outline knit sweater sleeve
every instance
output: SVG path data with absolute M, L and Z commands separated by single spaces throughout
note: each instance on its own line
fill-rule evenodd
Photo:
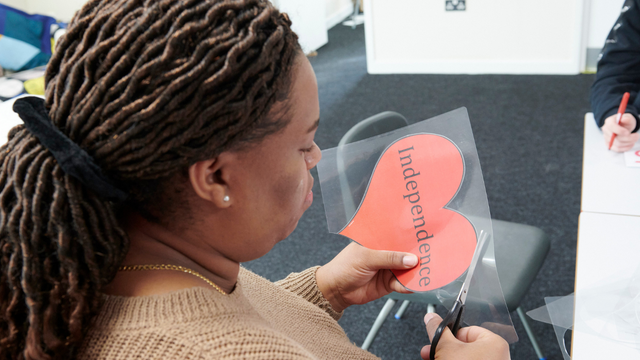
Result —
M 626 91 L 631 94 L 626 112 L 632 114 L 636 119 L 636 128 L 632 131 L 637 132 L 640 125 L 638 113 L 640 109 L 640 96 L 638 96 L 640 88 L 640 0 L 626 0 L 620 16 L 610 33 L 604 47 L 599 61 L 596 79 L 591 89 L 591 103 L 595 118 L 599 126 L 602 127 L 606 118 L 616 113 L 623 95 Z
M 284 279 L 277 282 L 275 284 L 301 297 L 322 309 L 337 321 L 342 316 L 343 312 L 336 312 L 332 307 L 329 301 L 325 299 L 318 287 L 316 280 L 316 272 L 319 266 L 315 266 L 298 273 L 292 273 Z

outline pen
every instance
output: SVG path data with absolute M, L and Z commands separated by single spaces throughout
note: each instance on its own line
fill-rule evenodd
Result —
M 627 105 L 630 95 L 629 91 L 624 93 L 624 94 L 618 110 L 616 122 L 619 126 L 622 117 L 626 110 Z M 617 135 L 617 134 L 614 133 L 610 141 L 609 145 L 608 150 L 610 150 L 615 139 Z

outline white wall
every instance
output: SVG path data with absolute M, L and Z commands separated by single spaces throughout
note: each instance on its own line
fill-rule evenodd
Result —
M 342 22 L 348 16 L 353 13 L 354 7 L 352 0 L 325 0 L 326 27 L 328 29 Z
M 288 14 L 292 22 L 292 29 L 297 33 L 301 47 L 306 54 L 316 50 L 328 42 L 328 38 L 325 15 L 325 5 L 324 0 L 272 0 L 272 2 L 279 10 Z
M 27 12 L 29 12 L 27 8 L 26 0 L 0 0 L 0 3 Z
M 620 15 L 620 11 L 625 1 L 626 0 L 590 0 L 590 9 L 588 31 L 588 37 L 587 48 L 593 48 L 600 49 L 602 48 L 609 33 L 615 22 Z
M 50 16 L 65 22 L 69 22 L 73 16 L 82 6 L 87 0 L 66 0 L 62 1 L 42 0 L 0 0 L 4 4 L 13 7 L 31 14 L 35 13 Z
M 292 20 L 294 30 L 299 35 L 302 48 L 306 53 L 316 50 L 328 42 L 327 29 L 327 23 L 331 21 L 340 22 L 347 14 L 343 15 L 346 8 L 351 7 L 351 0 L 272 0 L 275 6 L 288 13 Z M 87 0 L 66 0 L 62 1 L 42 0 L 0 0 L 4 4 L 11 6 L 29 13 L 36 13 L 50 16 L 63 21 L 68 22 Z M 329 19 L 325 14 L 327 10 L 331 11 Z
M 88 0 L 65 0 L 61 1 L 43 0 L 25 0 L 28 1 L 31 12 L 35 12 L 53 17 L 64 22 L 69 22 L 73 16 Z
M 579 72 L 582 46 L 583 0 L 495 0 L 469 1 L 466 11 L 446 12 L 443 0 L 365 0 L 365 26 L 368 68 L 370 73 L 499 73 L 522 74 L 566 74 Z
M 88 0 L 66 0 L 62 1 L 42 0 L 0 0 L 1 3 L 19 9 L 28 13 L 37 13 L 51 16 L 59 20 L 68 22 L 76 11 Z M 325 6 L 324 11 L 316 14 L 316 16 L 325 16 L 325 23 L 326 29 L 333 27 L 345 19 L 353 10 L 353 5 L 352 0 L 324 0 Z M 275 0 L 274 3 L 279 1 Z

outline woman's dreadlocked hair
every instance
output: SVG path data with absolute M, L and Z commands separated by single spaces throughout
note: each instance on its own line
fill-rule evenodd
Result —
M 268 119 L 267 114 L 274 103 L 285 98 L 290 86 L 294 60 L 299 51 L 296 35 L 290 30 L 290 21 L 266 0 L 90 0 L 75 16 L 65 36 L 60 41 L 46 71 L 46 106 L 53 124 L 68 137 L 87 151 L 114 182 L 129 194 L 128 205 L 144 210 L 163 187 L 159 185 L 198 161 L 214 157 L 221 152 L 262 138 L 283 128 L 286 120 Z M 99 307 L 99 290 L 112 280 L 128 249 L 128 239 L 116 216 L 116 204 L 104 200 L 63 171 L 51 154 L 23 125 L 11 129 L 8 143 L 0 148 L 0 359 L 66 359 L 74 357 L 93 316 Z

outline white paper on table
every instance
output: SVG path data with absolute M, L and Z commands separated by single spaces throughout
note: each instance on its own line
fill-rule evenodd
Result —
M 636 143 L 632 149 L 624 153 L 626 166 L 629 167 L 640 167 L 640 143 Z
M 624 153 L 607 150 L 607 145 L 604 140 L 602 132 L 598 127 L 591 113 L 585 115 L 585 128 L 582 185 L 582 192 L 581 211 L 612 214 L 640 216 L 640 188 L 636 185 L 640 184 L 640 172 L 638 168 L 631 168 L 626 166 Z
M 38 67 L 40 68 L 31 69 L 11 74 L 12 75 L 7 75 L 7 77 L 18 80 L 23 81 L 25 81 L 33 79 L 44 76 L 45 74 L 45 67 Z
M 23 86 L 23 82 L 15 79 L 9 79 L 4 77 L 0 79 L 0 97 L 11 98 L 16 96 L 22 93 L 24 89 Z

